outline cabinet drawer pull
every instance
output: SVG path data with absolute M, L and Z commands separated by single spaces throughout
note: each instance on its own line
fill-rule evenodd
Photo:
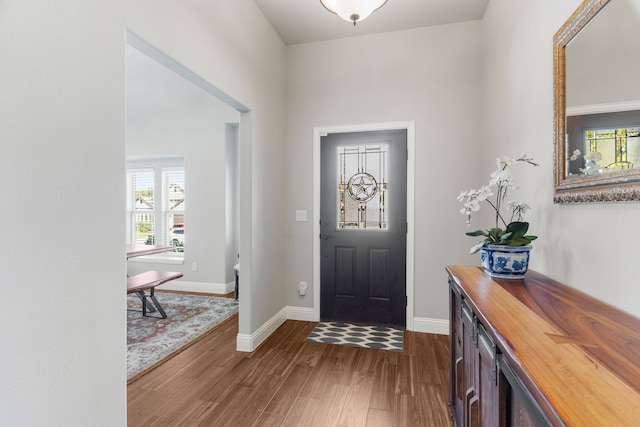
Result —
M 456 393 L 457 397 L 461 402 L 463 399 L 463 387 L 464 389 L 463 379 L 464 371 L 463 358 L 459 357 L 455 363 L 455 371 L 456 389 Z
M 468 424 L 471 427 L 479 427 L 480 425 L 479 401 L 479 397 L 475 394 L 474 397 L 470 399 L 468 407 L 469 411 Z

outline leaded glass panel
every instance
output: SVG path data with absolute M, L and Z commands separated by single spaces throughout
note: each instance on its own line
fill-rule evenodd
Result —
M 590 129 L 585 131 L 585 137 L 587 152 L 588 154 L 597 153 L 597 166 L 602 167 L 604 171 L 611 171 L 628 169 L 637 167 L 640 162 L 640 127 L 627 127 L 624 128 Z
M 344 146 L 338 148 L 338 183 L 337 190 L 338 204 L 337 220 L 339 229 L 363 229 L 384 230 L 388 229 L 386 200 L 388 196 L 387 169 L 387 162 L 388 144 L 375 144 L 374 145 Z

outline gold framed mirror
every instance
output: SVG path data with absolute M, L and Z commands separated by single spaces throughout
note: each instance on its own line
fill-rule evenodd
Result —
M 640 37 L 636 35 L 640 17 L 640 0 L 585 0 L 554 36 L 554 203 L 629 201 L 640 201 L 640 79 L 637 71 L 640 66 Z

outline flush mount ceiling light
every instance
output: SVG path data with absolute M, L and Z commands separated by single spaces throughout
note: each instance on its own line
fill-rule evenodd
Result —
M 373 12 L 383 6 L 388 0 L 320 0 L 321 4 L 329 11 L 354 24 L 368 17 Z

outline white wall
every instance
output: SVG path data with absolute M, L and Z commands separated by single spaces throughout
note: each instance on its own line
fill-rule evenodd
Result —
M 0 423 L 4 426 L 126 426 L 126 356 L 124 228 L 124 127 L 125 123 L 124 58 L 124 2 L 117 0 L 107 2 L 22 0 L 0 2 L 0 192 L 2 199 L 1 219 L 4 245 L 0 246 L 0 403 Z
M 125 25 L 252 109 L 241 118 L 242 207 L 243 232 L 241 247 L 254 250 L 242 255 L 248 264 L 245 286 L 255 287 L 253 297 L 241 300 L 240 332 L 251 333 L 282 307 L 279 275 L 283 266 L 281 252 L 267 249 L 283 246 L 283 229 L 277 212 L 282 203 L 282 161 L 284 93 L 284 46 L 251 0 L 161 3 L 131 0 L 125 14 L 125 2 L 117 0 L 103 3 L 81 1 L 53 2 L 25 0 L 0 3 L 0 171 L 1 193 L 6 205 L 1 214 L 8 243 L 0 249 L 2 280 L 0 304 L 0 323 L 2 327 L 0 412 L 3 426 L 126 426 L 126 356 L 124 228 L 125 144 Z M 260 285 L 252 283 L 252 269 Z M 244 25 L 236 25 L 240 16 Z
M 184 157 L 185 164 L 186 188 L 185 232 L 187 244 L 182 265 L 163 265 L 133 262 L 128 262 L 129 274 L 135 274 L 146 270 L 181 271 L 184 276 L 178 281 L 194 283 L 200 286 L 191 290 L 201 291 L 212 285 L 223 285 L 231 281 L 232 269 L 227 270 L 226 205 L 226 124 L 239 121 L 240 113 L 212 98 L 209 106 L 127 119 L 127 156 L 134 158 L 171 155 Z M 192 262 L 198 263 L 198 272 L 192 272 Z M 162 288 L 169 288 L 168 284 Z
M 640 238 L 640 228 L 636 226 L 640 206 L 636 203 L 581 204 L 559 205 L 553 204 L 553 90 L 552 45 L 553 35 L 580 4 L 579 0 L 559 2 L 554 0 L 491 0 L 483 22 L 484 55 L 483 80 L 483 127 L 482 140 L 485 162 L 492 167 L 496 155 L 517 155 L 522 152 L 528 152 L 543 164 L 540 168 L 524 170 L 518 193 L 528 200 L 534 211 L 527 216 L 531 223 L 531 232 L 540 236 L 534 243 L 531 267 L 559 281 L 579 289 L 637 316 L 640 316 L 640 271 L 637 267 L 637 242 Z
M 312 147 L 314 127 L 368 123 L 416 120 L 416 188 L 414 196 L 416 220 L 415 317 L 446 319 L 448 293 L 444 268 L 446 264 L 472 263 L 477 261 L 467 255 L 472 242 L 464 234 L 466 227 L 456 197 L 462 189 L 472 187 L 476 166 L 477 135 L 479 130 L 480 56 L 480 21 L 466 23 L 410 30 L 316 43 L 294 45 L 287 47 L 287 138 L 288 144 L 288 203 L 282 214 L 287 220 L 287 265 L 284 285 L 288 306 L 312 307 L 313 284 L 313 225 L 311 221 L 295 223 L 295 209 L 306 209 L 310 218 L 312 211 Z M 308 282 L 311 288 L 305 297 L 298 297 L 296 285 L 301 280 Z
M 226 281 L 231 282 L 235 281 L 234 266 L 238 263 L 240 227 L 239 222 L 239 177 L 238 132 L 239 130 L 237 124 L 226 124 L 225 146 L 226 168 L 226 244 Z
M 130 31 L 251 110 L 242 115 L 240 126 L 240 259 L 242 267 L 241 286 L 250 290 L 240 299 L 239 334 L 250 336 L 269 319 L 282 309 L 282 273 L 284 266 L 284 253 L 273 249 L 284 247 L 284 230 L 281 212 L 284 201 L 284 131 L 284 83 L 285 79 L 284 56 L 285 46 L 252 0 L 195 0 L 159 3 L 151 0 L 130 0 L 128 4 L 126 24 Z

